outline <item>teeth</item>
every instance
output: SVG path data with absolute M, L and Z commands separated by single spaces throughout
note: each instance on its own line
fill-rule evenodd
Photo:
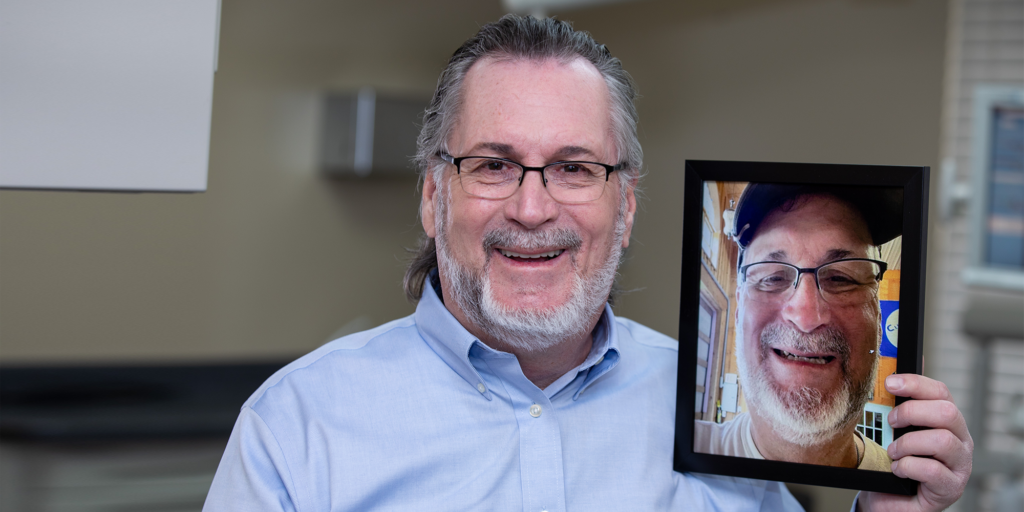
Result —
M 522 254 L 510 251 L 504 249 L 500 249 L 502 254 L 507 257 L 512 257 L 525 259 L 529 259 L 552 258 L 557 256 L 561 254 L 565 250 L 560 249 L 544 253 L 537 254 L 531 255 Z
M 796 361 L 805 362 L 822 365 L 827 364 L 832 357 L 807 357 L 795 355 L 782 350 L 776 350 L 788 360 Z

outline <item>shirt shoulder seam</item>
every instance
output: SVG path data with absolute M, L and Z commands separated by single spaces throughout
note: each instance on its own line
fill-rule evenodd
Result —
M 395 330 L 400 329 L 415 327 L 415 319 L 411 315 L 365 331 L 355 333 L 336 339 L 282 367 L 264 382 L 242 406 L 251 408 L 263 398 L 268 390 L 277 386 L 289 376 L 296 372 L 308 369 L 312 365 L 320 361 L 329 355 L 342 350 L 357 350 L 363 348 L 371 342 Z M 362 344 L 353 347 L 337 346 L 339 341 L 355 336 L 364 335 L 368 332 L 386 327 L 387 328 L 377 333 L 368 336 Z
M 633 340 L 642 345 L 654 348 L 666 349 L 674 352 L 678 352 L 678 342 L 674 339 L 666 335 L 630 319 L 616 316 L 615 320 L 619 326 L 629 332 Z

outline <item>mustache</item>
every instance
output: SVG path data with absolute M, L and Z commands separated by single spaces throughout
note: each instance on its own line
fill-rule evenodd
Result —
M 563 248 L 573 252 L 578 250 L 582 247 L 583 239 L 577 232 L 567 228 L 558 228 L 542 231 L 532 231 L 508 226 L 504 226 L 490 231 L 484 236 L 483 243 L 485 253 L 489 254 L 497 247 L 516 248 L 526 250 L 539 250 L 553 248 Z
M 850 346 L 843 332 L 834 326 L 825 326 L 810 333 L 803 333 L 789 326 L 778 324 L 771 324 L 762 329 L 760 339 L 762 352 L 766 355 L 772 348 L 789 348 L 799 351 L 810 353 L 827 353 L 837 355 L 844 363 L 849 360 Z

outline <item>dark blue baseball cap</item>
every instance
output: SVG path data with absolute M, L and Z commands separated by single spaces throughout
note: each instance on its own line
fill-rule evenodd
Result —
M 800 185 L 765 183 L 750 183 L 744 190 L 737 204 L 734 219 L 733 236 L 742 251 L 746 249 L 756 234 L 761 223 L 771 212 L 792 202 L 799 197 L 807 195 L 829 195 L 846 202 L 859 211 L 866 223 L 874 245 L 879 246 L 902 234 L 903 214 L 903 192 L 901 188 L 892 187 L 845 186 L 823 185 Z

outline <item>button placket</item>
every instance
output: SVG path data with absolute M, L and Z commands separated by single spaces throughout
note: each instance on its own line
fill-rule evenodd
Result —
M 516 358 L 510 356 L 486 357 L 480 360 L 489 371 L 483 372 L 495 377 L 496 381 L 487 381 L 488 393 L 494 393 L 499 387 L 506 392 L 519 427 L 519 461 L 523 498 L 523 510 L 535 511 L 546 510 L 553 512 L 564 512 L 566 495 L 560 428 L 555 409 L 543 410 L 553 406 L 545 394 L 524 376 Z

